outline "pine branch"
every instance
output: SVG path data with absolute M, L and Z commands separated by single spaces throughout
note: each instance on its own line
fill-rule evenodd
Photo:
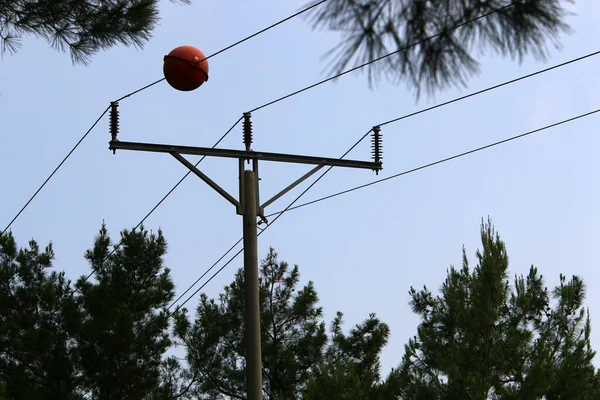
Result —
M 32 35 L 46 40 L 51 47 L 61 52 L 69 52 L 74 64 L 87 64 L 93 55 L 100 51 L 119 45 L 132 46 L 141 48 L 150 38 L 158 20 L 158 0 L 1 0 L 0 5 L 0 52 L 3 54 L 7 52 L 14 53 L 19 49 L 21 37 Z M 191 0 L 170 0 L 183 4 L 190 4 Z
M 569 28 L 565 21 L 569 14 L 559 0 L 440 0 L 330 0 L 321 7 L 314 8 L 309 17 L 315 28 L 325 28 L 341 34 L 341 43 L 325 55 L 332 60 L 330 73 L 340 73 L 350 65 L 359 65 L 393 52 L 398 52 L 382 61 L 366 66 L 370 86 L 380 77 L 387 77 L 397 83 L 405 80 L 418 96 L 423 88 L 429 93 L 452 86 L 464 86 L 470 78 L 479 72 L 480 64 L 475 59 L 475 50 L 482 54 L 487 50 L 522 61 L 528 54 L 543 60 L 548 54 L 548 43 L 558 47 L 561 34 L 569 32 Z M 490 15 L 456 29 L 461 24 L 486 14 Z

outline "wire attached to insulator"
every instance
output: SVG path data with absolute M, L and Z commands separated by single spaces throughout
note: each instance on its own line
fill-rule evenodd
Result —
M 379 170 L 382 169 L 382 161 L 383 157 L 382 152 L 382 148 L 383 142 L 382 144 L 381 126 L 374 126 L 372 130 L 372 158 L 375 163 L 379 164 L 379 168 L 375 170 L 376 174 L 378 175 Z
M 243 143 L 245 144 L 246 150 L 246 151 L 250 151 L 251 150 L 251 146 L 253 142 L 252 124 L 251 117 L 251 113 L 246 111 L 243 115 L 244 120 L 243 125 Z
M 117 137 L 119 132 L 119 114 L 118 105 L 119 105 L 118 101 L 112 101 L 110 109 L 110 126 L 111 142 L 117 141 Z M 117 151 L 113 148 L 113 154 Z

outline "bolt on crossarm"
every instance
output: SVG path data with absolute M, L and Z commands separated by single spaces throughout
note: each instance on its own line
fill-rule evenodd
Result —
M 243 142 L 246 150 L 237 150 L 132 142 L 123 142 L 118 140 L 118 103 L 111 103 L 111 139 L 109 146 L 110 151 L 123 150 L 163 153 L 168 153 L 212 188 L 236 208 L 236 213 L 243 216 L 244 270 L 245 299 L 246 303 L 245 318 L 245 328 L 247 400 L 262 400 L 262 372 L 260 310 L 259 295 L 258 245 L 257 218 L 267 223 L 264 211 L 266 207 L 270 205 L 325 166 L 332 166 L 373 170 L 377 172 L 382 169 L 381 154 L 381 141 L 379 129 L 374 128 L 373 149 L 373 162 L 276 153 L 258 152 L 252 150 L 252 125 L 250 113 L 243 113 Z M 259 193 L 259 161 L 283 162 L 314 165 L 313 169 L 299 178 L 261 205 Z M 239 169 L 239 193 L 237 199 L 203 173 L 183 156 L 187 154 L 238 159 Z M 247 162 L 249 168 L 244 167 Z

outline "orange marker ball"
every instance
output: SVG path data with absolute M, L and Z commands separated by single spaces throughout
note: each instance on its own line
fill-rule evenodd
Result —
M 163 73 L 165 78 L 170 85 L 174 88 L 181 91 L 191 91 L 196 89 L 208 80 L 209 65 L 206 57 L 202 51 L 192 46 L 180 46 L 171 51 L 168 55 L 164 57 Z

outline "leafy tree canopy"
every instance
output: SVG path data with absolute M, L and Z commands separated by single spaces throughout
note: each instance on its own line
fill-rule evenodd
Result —
M 489 400 L 600 400 L 600 374 L 592 363 L 595 354 L 590 343 L 591 320 L 584 306 L 585 288 L 582 278 L 560 276 L 559 284 L 549 291 L 535 266 L 525 275 L 509 279 L 507 249 L 489 220 L 481 226 L 482 248 L 476 252 L 476 265 L 472 269 L 464 248 L 462 268 L 450 268 L 437 296 L 427 288 L 410 290 L 412 310 L 421 318 L 416 335 L 408 341 L 399 366 L 383 379 L 380 372 L 380 355 L 390 336 L 389 327 L 373 315 L 344 333 L 342 313 L 338 313 L 327 331 L 312 281 L 299 288 L 299 267 L 291 267 L 271 249 L 261 264 L 259 281 L 261 308 L 264 391 L 265 400 L 394 400 Z M 103 225 L 86 257 L 94 271 L 92 282 L 80 279 L 73 286 L 63 274 L 52 270 L 53 246 L 42 249 L 34 240 L 20 250 L 11 234 L 0 236 L 0 400 L 53 399 L 82 400 L 84 392 L 102 400 L 133 398 L 148 400 L 187 399 L 245 399 L 244 330 L 244 276 L 241 269 L 217 300 L 202 296 L 193 321 L 183 309 L 175 314 L 174 335 L 169 330 L 167 307 L 175 296 L 169 270 L 162 264 L 167 244 L 160 230 L 156 235 L 143 229 L 122 233 L 117 250 Z M 185 364 L 165 353 L 177 339 L 184 344 L 187 355 Z
M 482 249 L 476 252 L 477 265 L 471 270 L 464 249 L 462 269 L 451 267 L 438 295 L 434 296 L 426 287 L 421 290 L 410 289 L 412 309 L 421 319 L 416 336 L 408 342 L 401 366 L 388 377 L 388 387 L 398 399 L 431 400 L 470 399 L 477 400 L 495 399 L 500 400 L 534 399 L 561 400 L 573 399 L 584 400 L 599 398 L 597 373 L 592 361 L 595 354 L 591 347 L 589 314 L 583 306 L 585 287 L 581 278 L 575 276 L 568 280 L 561 274 L 559 286 L 550 291 L 544 286 L 544 279 L 533 266 L 526 276 L 515 277 L 511 286 L 508 276 L 508 257 L 505 245 L 488 221 L 481 228 Z
M 316 291 L 312 282 L 298 289 L 300 275 L 298 265 L 291 268 L 285 261 L 279 261 L 277 253 L 272 249 L 261 263 L 259 284 L 260 288 L 262 333 L 263 391 L 265 400 L 321 399 L 314 394 L 333 390 L 351 380 L 367 391 L 379 381 L 379 354 L 387 342 L 390 329 L 373 315 L 345 335 L 342 331 L 342 313 L 338 314 L 331 327 L 331 337 L 329 341 Z M 243 269 L 237 272 L 235 279 L 215 301 L 202 294 L 194 322 L 190 322 L 184 309 L 178 313 L 176 335 L 187 345 L 187 360 L 191 370 L 200 377 L 193 392 L 201 398 L 214 399 L 245 399 L 244 328 L 244 317 L 245 302 Z M 301 396 L 308 384 L 309 388 L 305 398 Z M 318 378 L 309 384 L 314 377 Z
M 121 246 L 113 252 L 113 245 L 104 225 L 86 257 L 94 270 L 93 281 L 81 279 L 73 287 L 62 272 L 51 271 L 54 254 L 51 244 L 43 250 L 32 240 L 27 248 L 18 249 L 12 234 L 2 235 L 0 241 L 0 395 L 12 400 L 39 399 L 82 399 L 83 394 L 92 394 L 99 400 L 142 398 L 152 393 L 175 392 L 179 387 L 169 391 L 168 382 L 169 360 L 163 356 L 171 344 L 168 332 L 169 320 L 164 310 L 174 296 L 174 288 L 168 269 L 164 267 L 162 259 L 166 251 L 166 242 L 161 231 L 153 235 L 142 228 L 133 232 L 123 231 L 121 238 Z M 168 397 L 152 397 L 162 400 Z
M 70 336 L 69 327 L 74 302 L 69 298 L 70 286 L 63 273 L 47 272 L 54 257 L 54 252 L 51 244 L 42 250 L 33 239 L 27 248 L 18 249 L 12 234 L 0 236 L 0 384 L 4 397 L 13 399 L 58 398 L 69 399 L 77 385 L 77 376 L 73 362 L 74 358 L 73 349 L 69 342 Z
M 380 321 L 373 313 L 368 319 L 354 327 L 347 335 L 342 332 L 343 314 L 339 311 L 330 328 L 331 338 L 325 353 L 324 360 L 314 372 L 302 396 L 302 400 L 335 400 L 384 399 L 381 395 L 380 365 L 379 361 L 380 355 L 388 340 L 390 332 L 388 325 Z

